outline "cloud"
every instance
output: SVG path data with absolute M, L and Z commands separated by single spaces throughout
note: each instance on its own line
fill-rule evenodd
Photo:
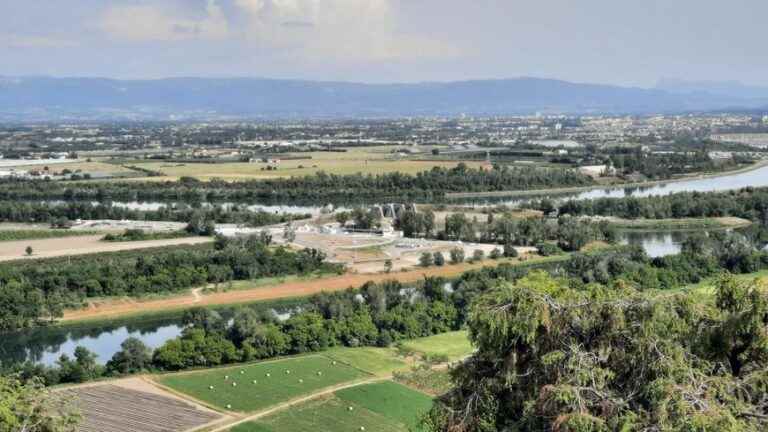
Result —
M 78 46 L 78 43 L 68 39 L 50 36 L 26 35 L 14 34 L 8 34 L 4 35 L 0 35 L 0 46 L 3 46 L 11 48 L 65 48 Z
M 221 8 L 215 0 L 208 0 L 201 16 L 191 17 L 185 16 L 184 11 L 159 6 L 154 4 L 122 5 L 108 7 L 101 16 L 100 25 L 101 29 L 113 39 L 131 42 L 162 41 L 178 41 L 192 39 L 217 40 L 226 38 L 229 33 L 228 23 Z
M 396 11 L 392 0 L 234 0 L 236 6 L 246 13 L 248 26 L 245 31 L 246 37 L 260 47 L 281 50 L 285 56 L 346 63 L 419 59 L 452 58 L 460 55 L 457 48 L 441 41 L 423 35 L 406 33 L 398 28 Z

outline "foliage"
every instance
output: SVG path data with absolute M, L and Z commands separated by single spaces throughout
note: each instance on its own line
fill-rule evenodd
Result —
M 0 376 L 0 432 L 75 432 L 80 417 L 67 402 L 67 401 L 43 387 L 39 380 L 24 381 L 15 376 Z
M 697 303 L 685 294 L 651 297 L 618 282 L 612 290 L 597 284 L 572 289 L 567 281 L 536 272 L 514 283 L 501 285 L 478 298 L 468 324 L 477 353 L 451 373 L 457 387 L 442 398 L 425 421 L 433 431 L 495 431 L 518 430 L 589 431 L 658 430 L 681 431 L 758 431 L 767 428 L 768 405 L 764 397 L 767 369 L 765 324 L 768 320 L 768 295 L 762 287 L 737 285 L 728 277 L 718 285 L 718 304 L 712 309 Z M 726 357 L 738 356 L 740 368 L 724 367 Z

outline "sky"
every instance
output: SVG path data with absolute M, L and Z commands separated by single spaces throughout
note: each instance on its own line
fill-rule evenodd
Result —
M 734 80 L 768 86 L 768 45 L 763 28 L 768 6 L 764 0 L 556 0 L 65 0 L 0 0 L 0 76 L 30 75 L 108 77 L 137 79 L 188 76 L 213 77 L 259 77 L 368 82 L 444 81 L 529 76 L 573 81 L 649 87 L 662 77 L 695 80 Z

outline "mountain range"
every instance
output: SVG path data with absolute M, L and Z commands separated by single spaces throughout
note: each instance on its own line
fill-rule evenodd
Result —
M 731 85 L 728 92 L 720 86 L 665 80 L 652 89 L 581 83 L 528 77 L 511 79 L 399 84 L 377 84 L 248 78 L 174 78 L 150 80 L 121 80 L 100 78 L 0 77 L 0 120 L 13 121 L 78 119 L 149 120 L 215 119 L 389 117 L 411 116 L 500 115 L 530 114 L 535 112 L 571 114 L 638 114 L 692 112 L 735 109 L 762 109 L 768 106 L 768 93 Z

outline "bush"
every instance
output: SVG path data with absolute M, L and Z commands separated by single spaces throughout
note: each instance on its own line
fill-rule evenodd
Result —
M 445 264 L 445 260 L 444 255 L 440 252 L 435 252 L 434 255 L 434 264 L 437 266 L 442 266 Z
M 496 260 L 502 257 L 502 251 L 498 248 L 494 248 L 491 252 L 489 256 L 491 259 Z
M 545 257 L 549 256 L 558 255 L 563 252 L 556 244 L 546 243 L 541 243 L 536 246 L 539 254 Z
M 465 257 L 464 250 L 461 248 L 455 248 L 450 251 L 450 255 L 451 263 L 454 264 L 458 264 L 464 262 Z
M 432 254 L 428 252 L 423 252 L 420 257 L 419 262 L 422 267 L 428 267 L 432 265 L 434 263 Z

